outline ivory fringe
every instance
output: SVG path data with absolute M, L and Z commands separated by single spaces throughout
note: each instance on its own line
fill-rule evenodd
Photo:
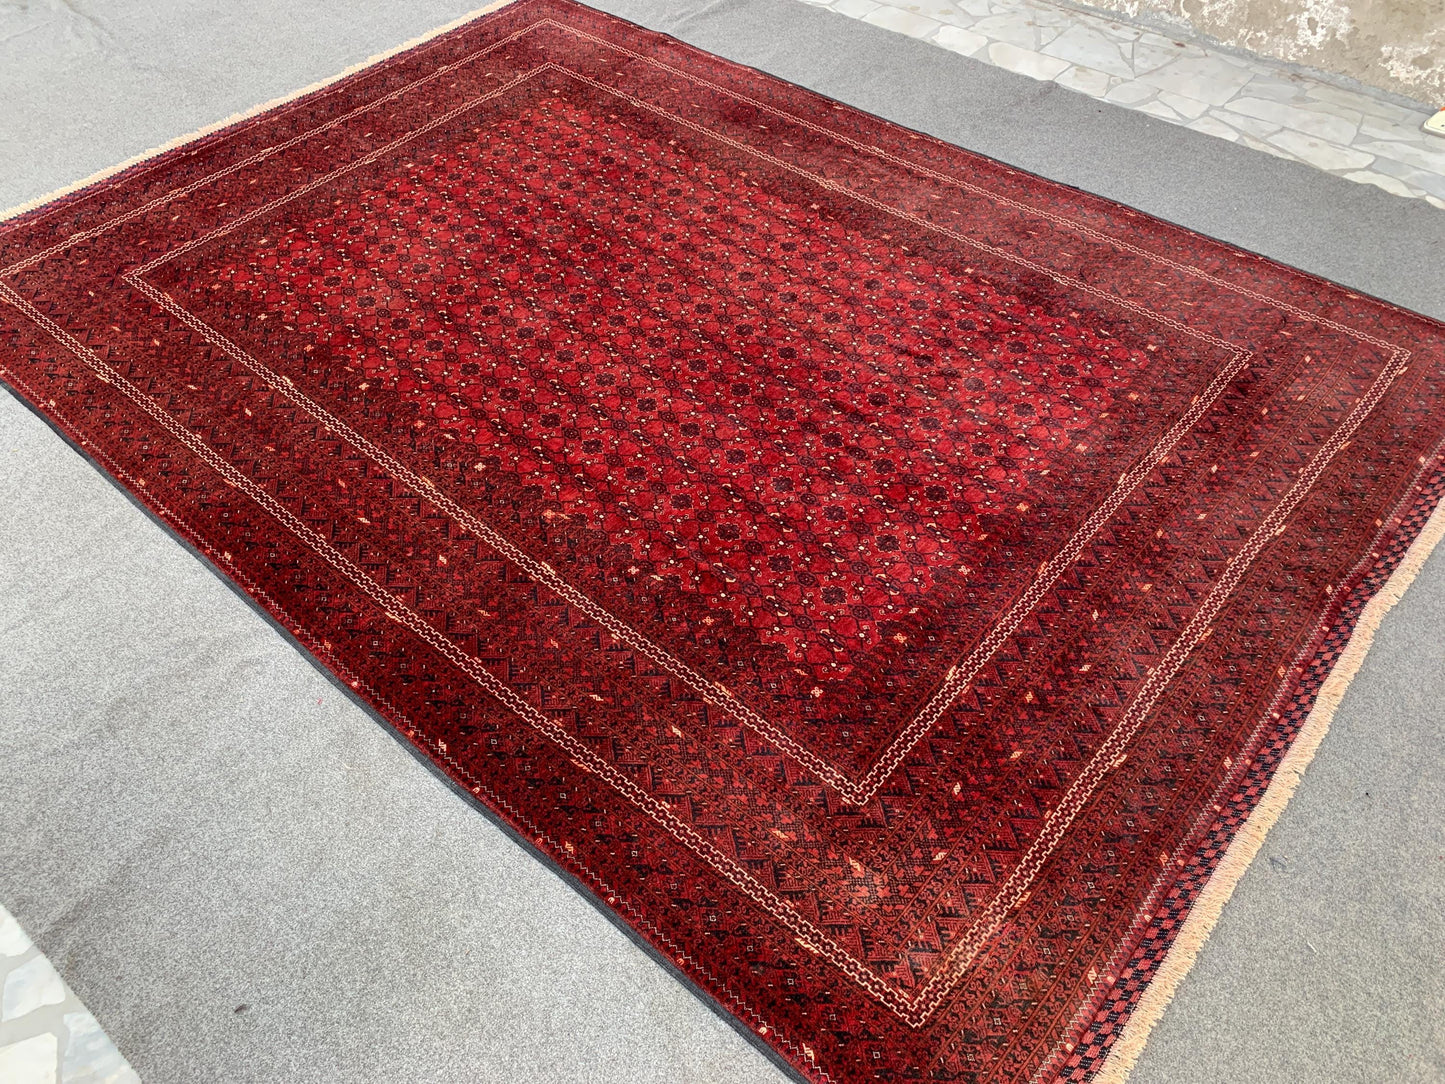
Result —
M 506 6 L 513 0 L 494 0 L 484 6 L 471 11 L 454 20 L 387 50 L 376 54 L 331 76 L 281 96 L 274 98 L 172 139 L 112 166 L 96 172 L 84 178 L 0 212 L 0 223 L 108 178 L 133 166 L 181 146 L 329 86 L 395 55 L 404 52 L 460 27 L 483 15 Z
M 1366 603 L 1345 649 L 1317 694 L 1312 710 L 1251 815 L 1240 828 L 1194 904 L 1159 969 L 1147 987 L 1091 1084 L 1123 1084 L 1137 1061 L 1155 1024 L 1161 1017 L 1213 929 L 1233 891 L 1262 846 L 1269 831 L 1290 800 L 1325 735 L 1349 685 L 1358 672 L 1385 616 L 1401 598 L 1445 534 L 1445 503 L 1441 501 L 1383 588 Z
M 1440 503 L 1384 587 L 1366 603 L 1345 650 L 1319 692 L 1304 726 L 1281 762 L 1259 803 L 1238 832 L 1195 903 L 1165 958 L 1091 1084 L 1123 1084 L 1136 1063 L 1153 1028 L 1162 1015 L 1217 922 L 1223 908 L 1293 794 L 1326 733 L 1347 688 L 1361 666 L 1383 618 L 1400 599 L 1445 533 L 1445 504 Z M 495 0 L 446 24 L 350 66 L 332 76 L 257 105 L 180 136 L 77 181 L 0 212 L 0 223 L 101 181 L 135 165 L 332 84 L 508 5 L 513 0 Z

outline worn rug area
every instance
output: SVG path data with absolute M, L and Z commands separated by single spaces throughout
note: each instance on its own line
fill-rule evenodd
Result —
M 1204 934 L 1189 917 L 1219 904 L 1283 798 L 1275 769 L 1319 740 L 1374 598 L 1413 560 L 1441 486 L 1445 343 L 1439 323 L 942 143 L 564 0 L 525 0 L 0 224 L 0 377 L 446 775 L 575 881 L 787 1066 L 808 1080 L 1013 1082 L 1116 1079 Z

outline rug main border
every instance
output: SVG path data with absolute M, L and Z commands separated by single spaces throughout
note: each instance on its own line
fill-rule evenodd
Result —
M 1243 822 L 1235 829 L 1226 850 L 1187 909 L 1164 955 L 1137 999 L 1104 1060 L 1087 1078 L 1091 1084 L 1123 1084 L 1141 1055 L 1154 1026 L 1159 1022 L 1218 922 L 1224 908 L 1298 788 L 1354 678 L 1358 675 L 1385 617 L 1403 597 L 1445 535 L 1445 502 L 1437 485 L 1432 493 L 1428 480 L 1441 471 L 1445 454 L 1439 448 L 1424 464 L 1397 509 L 1395 520 L 1406 521 L 1422 511 L 1427 515 L 1384 584 L 1375 590 L 1355 617 L 1347 641 L 1315 693 L 1310 711 L 1270 776 L 1269 783 Z M 1350 624 L 1349 615 L 1341 613 L 1321 621 L 1318 634 L 1327 635 Z M 1281 688 L 1276 703 L 1286 703 L 1309 678 L 1308 664 L 1301 677 Z M 1362 563 L 1357 574 L 1363 579 L 1389 562 L 1388 553 Z M 1259 749 L 1244 767 L 1241 777 L 1246 777 L 1266 751 Z M 1326 641 L 1317 649 L 1307 651 L 1303 659 L 1316 658 L 1329 649 Z M 1409 530 L 1402 521 L 1395 537 L 1403 542 Z
M 1352 617 L 1343 607 L 1319 621 L 1320 648 L 1306 648 L 1302 662 L 1328 654 L 1328 634 L 1350 628 L 1348 639 L 1312 697 L 1313 703 L 1245 819 L 1234 828 L 1226 849 L 1184 911 L 1184 919 L 1168 938 L 1169 945 L 1135 1000 L 1103 1060 L 1084 1072 L 1089 1084 L 1124 1084 L 1151 1035 L 1214 928 L 1232 894 L 1299 785 L 1386 615 L 1401 599 L 1445 534 L 1445 487 L 1428 488 L 1430 476 L 1445 468 L 1445 448 L 1438 448 L 1421 466 L 1379 537 L 1407 546 L 1394 568 Z M 129 500 L 195 556 L 286 639 L 318 670 L 414 755 L 434 775 L 557 874 L 774 1064 L 796 1080 L 810 1079 L 806 1069 L 792 1062 L 774 1043 L 785 1046 L 810 1067 L 813 1079 L 831 1083 L 829 1073 L 803 1054 L 802 1043 L 783 1036 L 736 994 L 731 1008 L 685 972 L 595 888 L 564 867 L 487 802 L 439 767 L 446 754 L 421 748 L 397 723 L 374 707 L 202 549 L 186 537 L 184 521 L 169 511 L 151 508 L 55 418 L 33 402 L 16 375 L 0 367 L 0 383 Z M 72 197 L 184 146 L 196 144 L 318 92 L 327 91 L 386 60 L 421 47 L 516 1 L 497 0 L 322 79 L 174 138 L 119 163 L 0 212 L 0 231 L 35 211 L 70 205 Z M 1099 989 L 1064 1035 L 1086 1038 L 1103 990 Z M 1036 1083 L 1063 1076 L 1063 1043 L 1041 1066 Z M 1361 582 L 1391 563 L 1390 553 L 1373 560 L 1367 556 L 1355 571 Z M 1306 675 L 1279 688 L 1278 704 L 1303 695 Z M 1345 286 L 1347 290 L 1399 311 L 1421 315 L 1394 302 Z M 1240 779 L 1266 755 L 1261 747 L 1241 766 Z M 1185 226 L 1170 224 L 1239 251 L 1251 251 Z M 1324 277 L 1281 263 L 1292 271 L 1336 285 Z M 1426 521 L 1412 533 L 1408 521 L 1423 514 Z M 1048 181 L 1064 189 L 1086 191 L 1062 182 Z M 1110 196 L 1085 193 L 1127 207 Z M 1144 931 L 1158 921 L 1157 914 L 1143 924 Z M 926 133 L 918 133 L 929 140 L 954 146 Z

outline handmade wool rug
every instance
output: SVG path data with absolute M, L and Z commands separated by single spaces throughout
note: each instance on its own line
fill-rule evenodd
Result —
M 549 858 L 805 1079 L 1002 1082 L 1120 1078 L 1317 742 L 1378 618 L 1440 533 L 1445 345 L 1439 323 L 931 139 L 563 0 L 522 0 L 316 91 L 156 157 L 0 225 L 0 378 L 243 591 L 423 755 Z

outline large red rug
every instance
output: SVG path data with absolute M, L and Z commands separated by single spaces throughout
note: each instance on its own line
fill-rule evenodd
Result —
M 563 0 L 525 0 L 306 96 L 152 160 L 0 226 L 0 375 L 429 757 L 561 867 L 804 1076 L 819 1080 L 1085 1080 L 1102 1067 L 1200 895 L 1229 887 L 1211 876 L 1292 748 L 1360 615 L 1420 531 L 1442 485 L 1442 327 L 1424 318 L 895 126 Z

